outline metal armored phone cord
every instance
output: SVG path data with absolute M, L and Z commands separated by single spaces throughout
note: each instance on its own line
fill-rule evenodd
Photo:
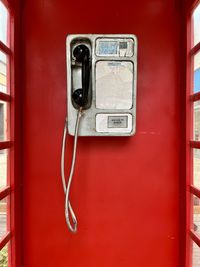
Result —
M 77 116 L 75 128 L 74 141 L 73 151 L 71 167 L 67 185 L 66 186 L 65 172 L 64 170 L 65 154 L 66 139 L 67 133 L 67 117 L 66 119 L 63 136 L 62 146 L 61 159 L 61 174 L 64 192 L 65 194 L 65 214 L 66 222 L 68 227 L 71 232 L 76 233 L 77 229 L 77 220 L 74 212 L 69 200 L 70 188 L 74 172 L 74 170 L 76 159 L 77 144 L 79 127 L 80 121 L 82 114 L 82 109 L 81 107 L 78 111 Z M 73 225 L 71 224 L 70 219 L 70 215 L 72 219 Z

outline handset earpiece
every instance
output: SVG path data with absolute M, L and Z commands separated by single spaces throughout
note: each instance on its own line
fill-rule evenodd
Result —
M 89 49 L 86 45 L 82 44 L 77 46 L 76 46 L 74 50 L 73 51 L 73 56 L 75 57 L 77 62 L 82 63 L 84 60 L 86 55 L 86 57 L 89 57 Z
M 81 44 L 77 46 L 76 46 L 73 52 L 73 55 L 75 59 L 77 62 L 82 64 L 82 88 L 77 89 L 73 92 L 72 97 L 74 102 L 80 107 L 86 107 L 88 103 L 89 99 L 88 98 L 89 87 L 90 77 L 90 53 L 89 49 L 86 45 L 82 44 Z

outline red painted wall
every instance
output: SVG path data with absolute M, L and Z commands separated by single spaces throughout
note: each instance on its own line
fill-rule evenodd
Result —
M 113 0 L 96 2 L 89 0 L 79 2 L 59 0 L 26 0 L 23 4 L 23 80 L 24 99 L 23 126 L 23 191 L 24 267 L 61 266 L 80 267 L 133 267 L 175 267 L 179 266 L 179 185 L 180 89 L 179 77 L 181 67 L 180 54 L 180 35 L 179 31 L 180 9 L 175 0 L 145 0 L 137 1 L 125 0 L 121 3 Z M 137 35 L 139 43 L 137 117 L 137 134 L 132 138 L 79 138 L 77 165 L 72 188 L 71 199 L 79 221 L 77 236 L 70 234 L 66 227 L 64 213 L 64 198 L 60 175 L 60 165 L 61 143 L 64 121 L 66 113 L 66 85 L 65 38 L 68 33 L 133 33 Z M 68 142 L 67 161 L 70 159 L 73 139 L 69 138 Z

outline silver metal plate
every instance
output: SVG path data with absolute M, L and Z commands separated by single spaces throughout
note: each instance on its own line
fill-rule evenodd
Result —
M 67 50 L 67 90 L 68 122 L 68 130 L 71 135 L 74 135 L 77 112 L 71 101 L 71 95 L 74 88 L 80 87 L 81 75 L 80 69 L 76 70 L 71 68 L 73 59 L 72 52 L 75 46 L 81 43 L 87 45 L 91 52 L 92 63 L 91 76 L 92 74 L 91 85 L 92 90 L 91 92 L 92 102 L 90 108 L 85 110 L 80 123 L 79 134 L 81 136 L 129 136 L 135 134 L 136 124 L 136 95 L 137 73 L 137 39 L 135 35 L 125 34 L 110 34 L 106 35 L 98 34 L 76 34 L 74 35 L 68 35 L 66 40 Z M 114 116 L 128 116 L 128 127 L 109 127 L 109 118 Z M 105 124 L 100 124 L 101 114 L 106 114 L 106 120 L 104 117 Z M 109 79 L 105 79 L 105 75 L 108 70 Z M 118 78 L 121 82 L 116 82 Z M 103 73 L 104 78 L 100 77 Z
M 117 133 L 119 132 L 124 134 L 125 133 L 130 133 L 132 132 L 133 120 L 132 114 L 97 114 L 96 117 L 96 131 L 100 133 Z

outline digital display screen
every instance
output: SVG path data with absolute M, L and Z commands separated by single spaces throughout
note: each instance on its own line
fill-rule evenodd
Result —
M 100 41 L 99 44 L 99 54 L 102 55 L 110 55 L 117 54 L 118 42 L 114 41 Z

